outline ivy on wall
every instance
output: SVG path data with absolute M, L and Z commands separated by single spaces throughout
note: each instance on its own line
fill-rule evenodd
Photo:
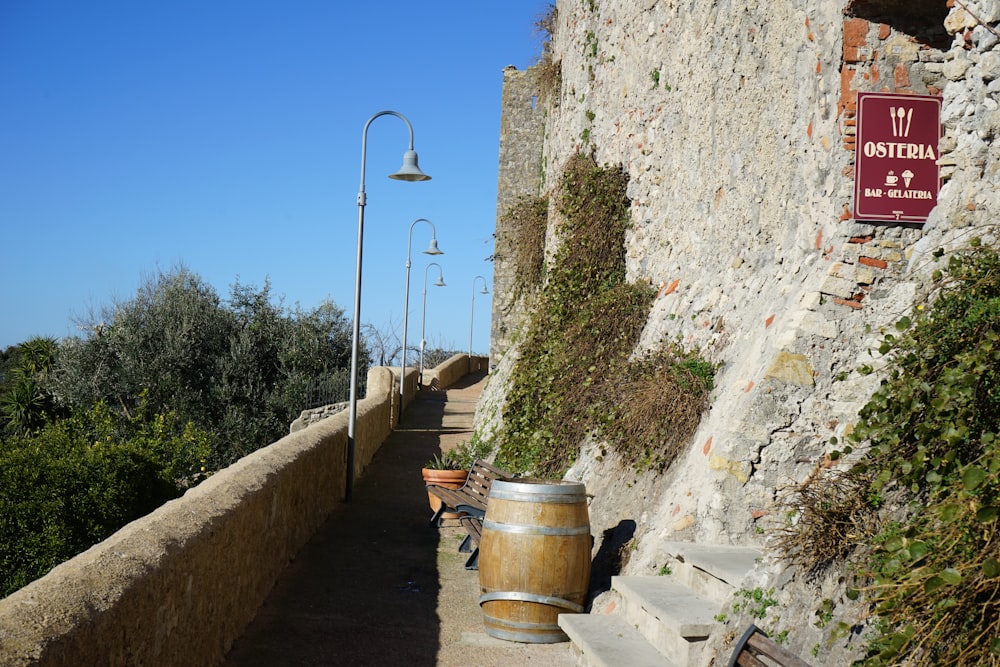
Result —
M 577 154 L 567 162 L 554 200 L 560 222 L 556 230 L 556 249 L 545 271 L 545 281 L 532 310 L 506 397 L 497 461 L 510 470 L 557 477 L 576 459 L 580 446 L 589 434 L 639 468 L 667 466 L 697 425 L 711 387 L 712 367 L 692 354 L 686 354 L 671 346 L 643 358 L 631 359 L 656 293 L 649 284 L 627 283 L 625 272 L 625 234 L 629 221 L 629 201 L 626 195 L 627 176 L 620 167 L 599 167 L 592 158 Z

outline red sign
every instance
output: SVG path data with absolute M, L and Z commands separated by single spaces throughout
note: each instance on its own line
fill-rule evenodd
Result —
M 924 222 L 937 201 L 940 180 L 938 167 L 941 99 L 937 97 L 905 94 L 859 92 L 857 102 L 857 122 L 854 215 L 855 220 L 914 222 Z

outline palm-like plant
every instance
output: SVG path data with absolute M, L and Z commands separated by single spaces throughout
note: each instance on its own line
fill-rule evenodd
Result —
M 36 337 L 22 343 L 18 346 L 19 363 L 18 367 L 24 372 L 31 375 L 45 377 L 53 367 L 55 359 L 59 346 L 55 339 L 47 337 Z
M 16 436 L 27 436 L 41 427 L 47 419 L 47 414 L 52 406 L 52 399 L 44 387 L 44 382 L 53 366 L 58 349 L 58 343 L 52 338 L 37 337 L 20 344 L 16 349 L 17 363 L 8 373 L 6 389 L 0 397 L 0 411 L 6 431 Z
M 37 382 L 31 377 L 25 375 L 17 368 L 12 374 L 12 384 L 0 399 L 0 409 L 2 413 L 6 430 L 14 436 L 23 437 L 30 434 L 44 423 L 44 406 L 45 402 Z

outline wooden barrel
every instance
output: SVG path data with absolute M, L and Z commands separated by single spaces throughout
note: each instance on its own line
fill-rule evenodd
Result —
M 582 483 L 553 480 L 519 479 L 511 481 L 494 481 L 491 487 L 479 549 L 480 604 L 487 634 L 505 640 L 527 643 L 553 643 L 569 640 L 556 623 L 559 613 L 583 613 L 589 584 L 591 563 L 591 539 L 585 487 Z

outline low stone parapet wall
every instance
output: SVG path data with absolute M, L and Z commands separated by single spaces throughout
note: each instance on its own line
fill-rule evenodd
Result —
M 489 358 L 484 356 L 470 356 L 466 354 L 456 354 L 433 369 L 424 371 L 424 385 L 433 387 L 440 390 L 446 389 L 468 374 L 488 369 Z
M 34 665 L 76 667 L 83 665 L 122 666 L 145 665 L 188 667 L 219 664 L 232 644 L 250 622 L 284 568 L 345 496 L 348 412 L 344 411 L 246 456 L 150 514 L 131 523 L 108 538 L 0 602 L 0 663 L 6 666 Z M 394 427 L 394 373 L 383 367 L 369 371 L 367 398 L 358 401 L 355 435 L 355 469 L 359 476 Z

